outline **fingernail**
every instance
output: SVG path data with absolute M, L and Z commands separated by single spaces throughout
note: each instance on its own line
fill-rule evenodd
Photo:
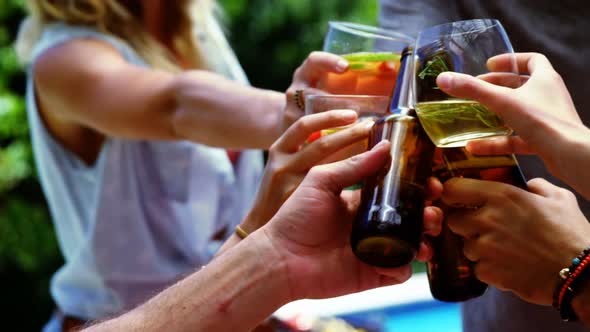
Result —
M 340 72 L 345 72 L 343 71 L 347 70 L 349 65 L 347 61 L 343 59 L 342 59 L 337 62 L 336 67 Z
M 437 78 L 436 82 L 438 87 L 445 90 L 449 90 L 452 89 L 454 81 L 454 77 L 453 73 L 445 72 L 440 74 Z

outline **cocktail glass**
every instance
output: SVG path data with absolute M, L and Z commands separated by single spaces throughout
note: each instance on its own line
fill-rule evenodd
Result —
M 318 87 L 332 94 L 363 95 L 373 95 L 390 96 L 394 88 L 397 76 L 401 54 L 404 48 L 414 44 L 414 39 L 405 35 L 384 29 L 350 22 L 329 22 L 329 29 L 324 40 L 323 51 L 340 55 L 349 62 L 349 70 L 342 74 L 329 73 L 318 82 Z

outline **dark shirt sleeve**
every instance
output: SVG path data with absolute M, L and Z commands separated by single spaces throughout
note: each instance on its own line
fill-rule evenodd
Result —
M 426 27 L 457 20 L 458 16 L 456 3 L 453 1 L 429 0 L 380 0 L 379 22 L 382 27 L 416 38 L 420 30 Z

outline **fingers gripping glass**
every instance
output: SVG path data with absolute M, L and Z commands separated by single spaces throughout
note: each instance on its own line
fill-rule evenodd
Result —
M 370 119 L 376 120 L 387 113 L 389 105 L 389 98 L 382 96 L 352 95 L 310 95 L 306 97 L 305 108 L 305 114 L 308 115 L 333 110 L 353 110 L 357 112 L 358 116 L 358 122 Z M 367 151 L 368 143 L 368 139 L 364 139 L 345 148 L 327 157 L 323 162 L 326 163 L 342 160 Z M 307 143 L 311 143 L 316 140 L 324 136 L 346 129 L 351 126 L 344 126 L 346 127 L 329 128 L 314 133 L 307 139 Z M 360 183 L 346 189 L 357 189 L 361 187 Z
M 374 120 L 385 115 L 388 110 L 389 104 L 389 98 L 382 96 L 354 95 L 308 95 L 305 100 L 305 114 L 308 115 L 333 110 L 354 110 L 358 115 L 358 122 L 370 119 Z M 349 127 L 349 126 L 344 127 L 331 128 L 320 131 L 313 134 L 307 139 L 309 143 L 321 137 Z
M 446 71 L 452 71 L 477 76 L 483 79 L 494 79 L 514 87 L 521 83 L 512 46 L 500 22 L 489 19 L 479 19 L 448 23 L 428 28 L 420 32 L 416 44 L 416 62 L 413 83 L 415 106 L 419 120 L 430 138 L 438 147 L 453 147 L 464 146 L 468 140 L 501 135 L 508 135 L 512 132 L 497 115 L 489 110 L 483 105 L 475 101 L 455 98 L 448 95 L 438 88 L 436 81 L 439 74 Z M 490 58 L 503 54 L 511 56 L 513 64 L 508 71 L 491 73 L 487 65 Z

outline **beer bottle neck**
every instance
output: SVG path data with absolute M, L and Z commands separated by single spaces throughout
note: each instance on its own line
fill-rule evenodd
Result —
M 413 69 L 412 65 L 413 63 L 413 50 L 410 48 L 406 48 L 402 53 L 400 61 L 400 66 L 390 105 L 390 114 L 408 115 L 410 111 L 410 86 L 412 81 Z

